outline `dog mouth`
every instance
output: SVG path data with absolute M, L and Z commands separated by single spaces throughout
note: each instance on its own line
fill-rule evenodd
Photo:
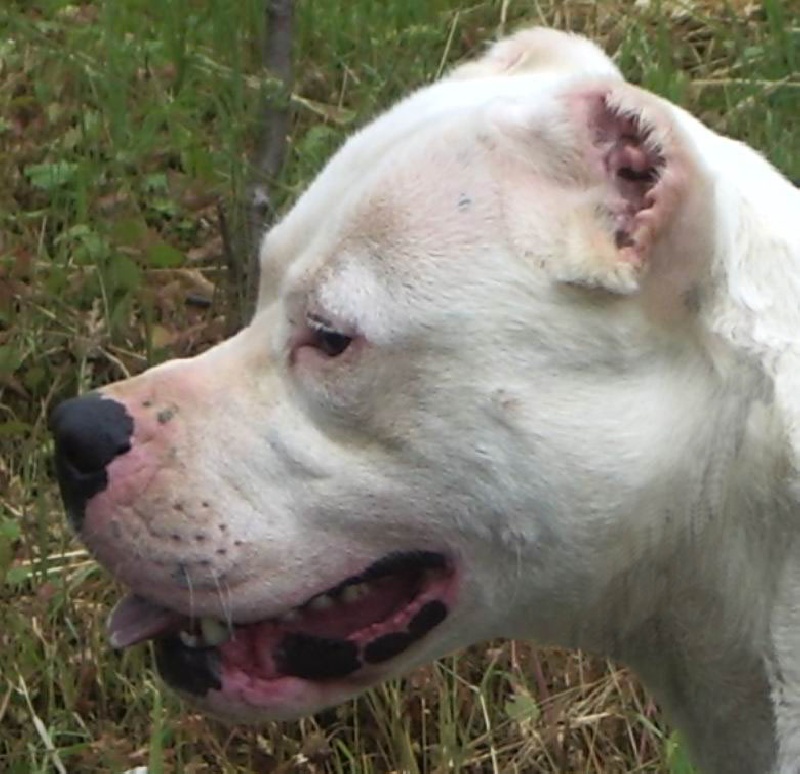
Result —
M 455 573 L 452 564 L 441 552 L 415 551 L 387 554 L 357 575 L 349 577 L 273 618 L 244 624 L 207 617 L 189 618 L 130 593 L 116 606 L 108 621 L 111 646 L 123 648 L 145 640 L 154 639 L 157 669 L 168 684 L 195 697 L 202 697 L 212 690 L 222 692 L 226 698 L 257 706 L 274 702 L 275 685 L 290 679 L 326 684 L 347 679 L 365 680 L 424 638 L 447 618 L 454 591 Z

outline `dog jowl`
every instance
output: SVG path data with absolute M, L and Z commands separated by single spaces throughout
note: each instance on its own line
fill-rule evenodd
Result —
M 262 278 L 257 312 L 247 329 L 199 357 L 171 362 L 63 405 L 52 416 L 59 481 L 72 526 L 94 555 L 130 592 L 109 616 L 110 642 L 117 648 L 154 638 L 159 669 L 166 681 L 210 714 L 243 721 L 293 717 L 328 706 L 463 645 L 497 636 L 528 637 L 615 656 L 636 668 L 683 732 L 707 772 L 800 772 L 800 527 L 796 451 L 800 437 L 800 194 L 753 150 L 715 134 L 675 105 L 626 83 L 609 58 L 584 38 L 537 28 L 519 33 L 395 106 L 346 144 L 262 244 Z

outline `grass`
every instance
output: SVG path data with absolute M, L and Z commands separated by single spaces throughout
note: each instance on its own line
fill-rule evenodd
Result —
M 270 85 L 259 68 L 260 0 L 119 0 L 71 5 L 59 0 L 7 0 L 0 9 L 0 272 L 0 770 L 12 774 L 44 772 L 123 772 L 141 765 L 158 772 L 436 773 L 441 772 L 690 772 L 684 752 L 632 675 L 615 665 L 570 652 L 502 641 L 480 645 L 372 691 L 360 700 L 297 723 L 272 724 L 256 729 L 229 729 L 196 715 L 159 687 L 146 647 L 115 654 L 106 645 L 102 624 L 118 591 L 66 532 L 50 472 L 45 413 L 59 398 L 128 375 L 175 354 L 191 354 L 221 339 L 233 309 L 218 226 L 219 203 L 230 204 L 241 192 L 257 124 L 258 95 Z M 788 2 L 606 2 L 407 0 L 390 4 L 356 0 L 299 1 L 293 126 L 286 172 L 274 185 L 279 209 L 287 207 L 345 136 L 383 106 L 524 20 L 588 31 L 606 45 L 630 78 L 690 108 L 714 127 L 755 145 L 788 174 L 800 177 L 800 25 Z

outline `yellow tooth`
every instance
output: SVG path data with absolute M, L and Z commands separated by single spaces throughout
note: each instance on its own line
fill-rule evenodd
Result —
M 301 618 L 301 614 L 297 609 L 293 608 L 278 618 L 280 623 L 289 624 L 297 622 Z
M 230 637 L 230 631 L 227 625 L 215 618 L 205 617 L 200 620 L 200 626 L 205 646 L 215 646 L 227 641 Z
M 179 633 L 179 637 L 182 643 L 186 646 L 191 648 L 195 648 L 199 646 L 199 638 L 195 635 L 182 629 Z
M 320 611 L 328 609 L 334 604 L 334 602 L 329 595 L 324 594 L 313 598 L 308 604 L 308 607 L 313 610 Z
M 355 585 L 346 586 L 342 591 L 341 599 L 346 603 L 352 603 L 364 597 L 369 591 L 367 584 L 353 584 Z

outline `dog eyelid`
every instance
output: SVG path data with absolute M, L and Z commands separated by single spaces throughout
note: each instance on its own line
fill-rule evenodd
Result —
M 317 315 L 307 314 L 307 323 L 312 337 L 308 344 L 329 357 L 336 357 L 344 353 L 353 341 L 353 337 L 338 330 L 327 320 Z
M 336 332 L 336 327 L 327 319 L 314 313 L 308 313 L 306 318 L 309 326 L 312 330 L 320 330 Z

